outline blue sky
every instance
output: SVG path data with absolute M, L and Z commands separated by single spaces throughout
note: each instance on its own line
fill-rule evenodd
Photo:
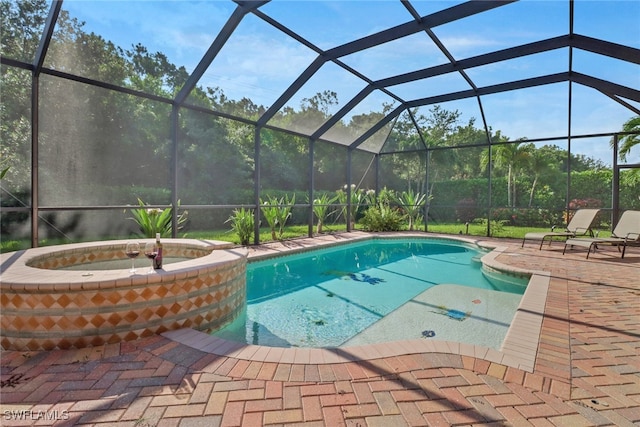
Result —
M 175 64 L 192 71 L 234 9 L 236 3 L 221 0 L 187 1 L 111 1 L 66 0 L 62 7 L 85 23 L 85 28 L 126 49 L 139 42 L 153 52 L 161 51 Z M 269 106 L 318 55 L 251 14 L 243 20 L 200 82 L 204 86 L 219 86 L 230 99 L 251 98 L 255 103 Z M 569 0 L 525 0 L 432 29 L 456 60 L 569 33 Z M 287 26 L 321 49 L 327 49 L 412 20 L 411 16 L 398 0 L 363 0 L 317 1 L 274 0 L 259 9 Z M 514 139 L 519 137 L 542 138 L 567 134 L 568 82 L 482 97 L 483 110 L 491 127 Z M 446 63 L 447 59 L 423 32 L 340 59 L 373 80 Z M 635 0 L 617 1 L 575 0 L 575 33 L 640 48 L 640 2 Z M 585 134 L 617 131 L 633 113 L 595 90 L 573 83 L 572 134 Z M 565 49 L 467 70 L 469 77 L 480 87 L 508 81 L 567 71 L 570 50 Z M 574 49 L 573 66 L 575 71 L 634 88 L 640 87 L 640 66 Z M 327 64 L 294 96 L 289 105 L 298 107 L 301 100 L 327 89 L 337 91 L 339 104 L 336 111 L 364 87 L 365 82 L 332 64 Z M 411 100 L 470 88 L 458 73 L 391 88 L 402 99 Z M 611 163 L 607 138 L 573 144 L 572 148 Z M 476 99 L 441 104 L 443 108 L 461 111 L 464 123 L 473 116 L 480 127 L 480 111 Z M 388 96 L 376 92 L 355 108 L 354 114 L 381 110 L 383 103 L 394 102 Z M 423 0 L 411 2 L 422 17 L 460 2 Z M 633 153 L 632 161 L 640 162 L 640 153 Z

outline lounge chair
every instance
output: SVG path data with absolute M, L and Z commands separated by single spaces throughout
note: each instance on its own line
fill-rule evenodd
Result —
M 640 244 L 640 211 L 628 210 L 622 214 L 619 221 L 614 229 L 610 238 L 571 238 L 566 240 L 563 255 L 568 247 L 580 246 L 588 248 L 587 259 L 592 250 L 595 252 L 599 245 L 606 245 L 617 246 L 619 253 L 622 246 L 621 258 L 624 258 L 625 252 L 627 246 L 636 245 Z
M 554 237 L 559 237 L 567 239 L 575 237 L 579 235 L 588 235 L 593 236 L 591 226 L 600 209 L 580 209 L 575 212 L 564 231 L 555 231 L 555 225 L 550 232 L 536 232 L 526 233 L 522 242 L 522 246 L 523 248 L 526 240 L 540 240 L 540 248 L 541 250 L 545 240 L 549 239 L 549 246 Z

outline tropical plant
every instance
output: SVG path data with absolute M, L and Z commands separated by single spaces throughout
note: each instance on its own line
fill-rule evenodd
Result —
M 425 194 L 421 193 L 415 193 L 410 188 L 409 190 L 401 192 L 396 201 L 402 208 L 408 221 L 410 231 L 414 231 L 414 224 L 420 221 L 422 216 L 421 214 L 424 202 L 427 198 Z M 429 199 L 431 199 L 430 195 Z
M 264 217 L 270 228 L 272 239 L 275 240 L 282 239 L 286 222 L 291 215 L 291 210 L 295 202 L 295 193 L 290 200 L 287 195 L 279 199 L 275 196 L 271 196 L 265 201 L 261 200 L 261 210 Z M 278 234 L 276 234 L 276 229 L 278 230 Z
M 634 146 L 640 144 L 640 116 L 636 116 L 631 118 L 623 124 L 622 132 L 634 132 L 636 133 L 623 135 L 618 139 L 619 144 L 618 153 L 619 157 L 622 161 L 626 161 L 627 157 L 631 150 Z M 612 148 L 615 142 L 612 138 L 611 143 Z
M 402 228 L 402 216 L 398 210 L 380 201 L 377 205 L 369 207 L 365 212 L 361 222 L 365 230 L 373 232 L 398 231 Z
M 378 198 L 376 194 L 375 190 L 371 189 L 365 191 L 361 200 L 363 205 L 370 206 L 375 205 Z
M 367 199 L 367 192 L 361 189 L 357 189 L 355 184 L 351 184 L 350 199 L 350 214 L 348 219 L 347 216 L 348 207 L 347 200 L 347 184 L 343 188 L 337 190 L 336 194 L 338 202 L 342 205 L 340 213 L 337 218 L 343 216 L 347 222 L 354 226 L 356 221 L 357 212 L 361 205 L 365 203 Z
M 385 185 L 379 192 L 377 196 L 377 202 L 381 202 L 390 205 L 395 201 L 397 200 L 397 195 L 395 191 L 390 189 L 388 189 Z M 376 200 L 371 204 L 375 204 Z
M 278 198 L 273 197 L 269 197 L 268 200 L 264 201 L 261 198 L 261 211 L 263 216 L 269 227 L 271 232 L 272 240 L 277 240 L 276 234 L 276 230 L 278 211 L 277 213 L 278 208 L 277 206 L 279 202 Z
M 254 215 L 252 210 L 243 208 L 233 210 L 233 213 L 226 222 L 231 224 L 232 231 L 236 233 L 239 238 L 241 245 L 249 245 L 254 233 Z
M 158 233 L 163 237 L 170 237 L 172 233 L 172 208 L 168 207 L 163 210 L 158 208 L 149 208 L 142 200 L 138 198 L 139 208 L 135 209 L 131 209 L 132 219 L 138 224 L 142 236 L 152 238 Z M 188 212 L 184 211 L 179 214 L 177 219 L 178 229 L 182 229 L 188 218 Z
M 547 156 L 545 151 L 532 149 L 529 164 L 530 170 L 534 176 L 529 195 L 529 200 L 528 207 L 532 207 L 536 187 L 538 183 L 539 177 L 545 175 L 552 169 L 551 164 L 551 159 Z
M 295 203 L 295 193 L 289 201 L 288 195 L 280 199 L 276 211 L 276 222 L 278 226 L 278 239 L 282 239 L 285 225 L 287 221 L 290 217 L 292 208 Z
M 323 232 L 323 225 L 328 217 L 330 215 L 335 212 L 332 210 L 331 204 L 337 200 L 337 196 L 331 197 L 326 193 L 323 193 L 319 198 L 314 199 L 312 208 L 317 220 L 316 231 L 319 234 Z
M 516 179 L 519 171 L 522 167 L 526 166 L 530 159 L 532 148 L 532 144 L 523 144 L 519 142 L 501 144 L 490 148 L 493 150 L 492 161 L 494 166 L 499 169 L 506 169 L 507 175 L 507 203 L 509 207 L 516 207 Z M 489 153 L 486 149 L 481 155 L 481 164 L 483 171 L 489 164 Z

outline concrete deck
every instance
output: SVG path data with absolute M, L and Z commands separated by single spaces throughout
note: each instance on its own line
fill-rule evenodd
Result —
M 585 260 L 586 252 L 575 250 L 562 255 L 563 243 L 555 243 L 540 250 L 535 242 L 520 248 L 521 240 L 479 239 L 486 245 L 499 247 L 491 261 L 515 270 L 536 271 L 534 290 L 526 293 L 502 351 L 442 341 L 415 340 L 333 350 L 307 349 L 283 349 L 255 346 L 244 346 L 212 338 L 188 329 L 129 342 L 79 350 L 40 352 L 1 351 L 0 425 L 232 426 L 289 425 L 334 426 L 504 425 L 525 426 L 640 426 L 640 248 L 629 248 L 623 260 L 615 248 L 603 248 Z M 261 256 L 361 237 L 362 233 L 349 233 L 250 248 L 251 256 Z

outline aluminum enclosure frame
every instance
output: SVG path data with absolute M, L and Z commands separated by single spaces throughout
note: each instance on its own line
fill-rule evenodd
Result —
M 515 0 L 468 1 L 425 16 L 419 16 L 409 0 L 400 1 L 414 19 L 401 24 L 327 50 L 320 49 L 261 10 L 269 1 L 235 1 L 237 7 L 174 99 L 167 99 L 111 84 L 44 67 L 44 62 L 64 0 L 53 0 L 33 62 L 28 63 L 5 57 L 0 58 L 1 64 L 30 70 L 32 75 L 31 123 L 32 129 L 31 147 L 32 153 L 32 191 L 31 195 L 32 247 L 38 246 L 38 215 L 41 210 L 65 209 L 65 207 L 40 207 L 38 202 L 39 94 L 39 78 L 42 73 L 119 92 L 156 100 L 172 106 L 171 120 L 172 166 L 172 206 L 178 206 L 177 183 L 177 149 L 178 143 L 177 118 L 181 109 L 190 109 L 243 122 L 255 126 L 255 154 L 258 159 L 260 152 L 260 130 L 266 128 L 309 138 L 310 165 L 313 165 L 313 147 L 316 141 L 344 145 L 322 137 L 370 93 L 380 90 L 400 103 L 385 117 L 346 146 L 349 159 L 353 150 L 362 150 L 361 145 L 404 112 L 408 112 L 413 121 L 425 151 L 431 151 L 411 112 L 413 108 L 468 98 L 477 98 L 488 147 L 493 144 L 481 100 L 483 95 L 564 82 L 568 82 L 571 93 L 573 83 L 597 90 L 635 114 L 640 114 L 640 109 L 624 99 L 640 103 L 640 89 L 624 86 L 574 71 L 571 58 L 565 72 L 506 82 L 480 88 L 466 73 L 467 69 L 559 49 L 569 49 L 570 59 L 575 49 L 606 56 L 632 64 L 640 64 L 640 49 L 573 33 L 574 7 L 573 0 L 569 0 L 569 21 L 567 34 L 472 57 L 456 60 L 431 29 L 438 26 L 511 4 Z M 241 21 L 250 13 L 280 30 L 316 52 L 318 56 L 256 121 L 230 115 L 188 104 L 188 97 Z M 315 131 L 307 134 L 279 128 L 269 124 L 270 119 L 329 61 L 365 81 L 367 85 Z M 448 59 L 448 63 L 372 81 L 340 60 L 345 56 L 420 32 L 425 32 Z M 444 75 L 453 72 L 460 73 L 471 89 L 418 99 L 402 99 L 389 88 L 396 85 Z M 254 196 L 257 207 L 260 195 L 260 162 L 256 162 Z M 569 125 L 566 137 L 570 145 L 572 139 L 589 136 L 572 134 Z M 366 151 L 374 155 L 377 163 L 382 155 L 395 154 L 381 151 L 381 147 L 377 152 Z M 313 167 L 309 169 L 311 186 L 309 200 L 313 200 Z M 350 185 L 351 169 L 349 160 L 346 175 Z M 617 173 L 622 166 L 618 165 L 614 152 L 614 168 Z M 570 95 L 567 104 L 570 117 L 572 109 Z M 174 234 L 176 229 L 176 209 L 174 209 Z M 614 212 L 618 205 L 614 199 Z

